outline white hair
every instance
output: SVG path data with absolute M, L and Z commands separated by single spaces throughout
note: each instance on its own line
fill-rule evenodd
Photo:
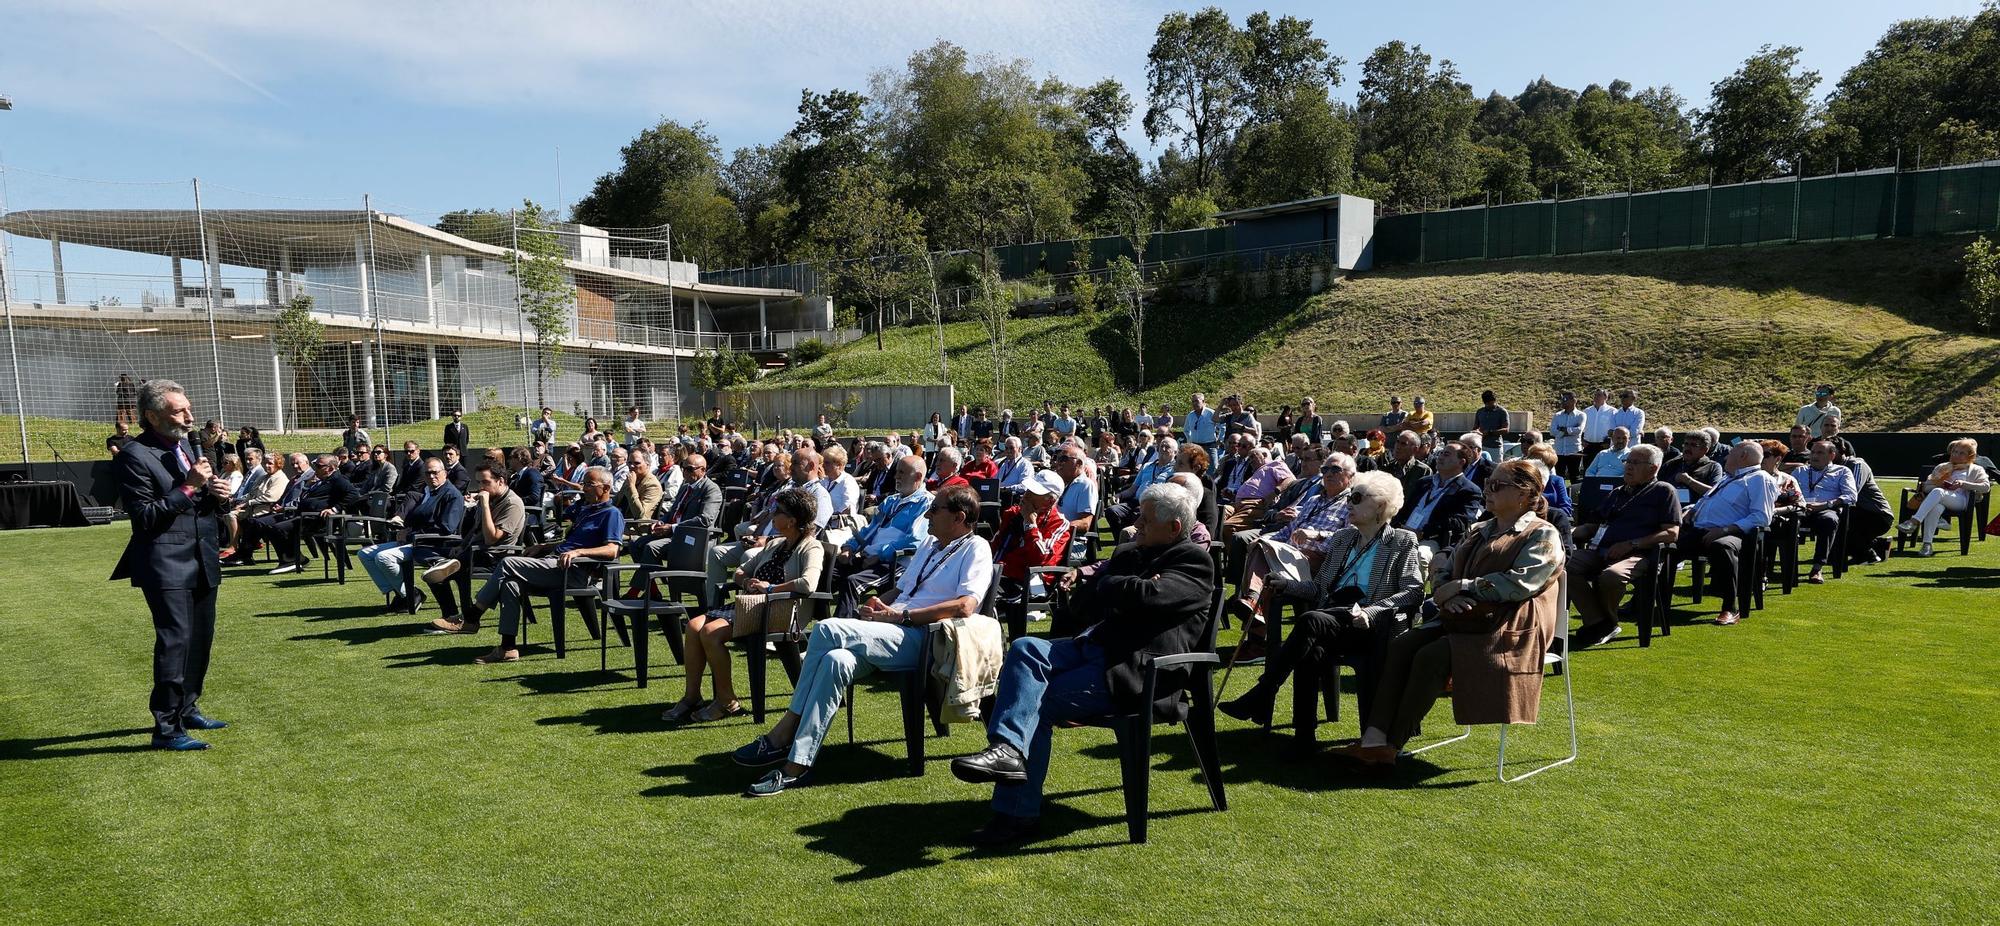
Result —
M 1357 472 L 1357 465 L 1353 456 L 1343 452 L 1334 452 L 1328 456 L 1323 466 L 1330 465 L 1334 466 L 1351 477 Z
M 1648 444 L 1643 444 L 1630 449 L 1627 460 L 1636 460 L 1644 465 L 1658 467 L 1661 463 L 1664 456 L 1664 451 L 1656 445 Z
M 1152 523 L 1161 524 L 1179 521 L 1178 539 L 1186 541 L 1195 523 L 1198 497 L 1180 485 L 1170 481 L 1150 486 L 1141 497 L 1142 504 L 1151 503 Z

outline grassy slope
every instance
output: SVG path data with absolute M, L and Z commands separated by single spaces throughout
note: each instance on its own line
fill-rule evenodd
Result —
M 955 782 L 943 761 L 979 745 L 970 729 L 933 742 L 928 776 L 904 779 L 896 699 L 887 688 L 862 686 L 854 747 L 839 720 L 821 764 L 824 786 L 762 802 L 735 796 L 752 776 L 724 755 L 757 732 L 747 721 L 664 732 L 654 718 L 681 678 L 658 645 L 653 688 L 638 692 L 624 674 L 603 675 L 582 643 L 565 662 L 538 648 L 518 666 L 475 668 L 467 662 L 491 641 L 416 636 L 408 618 L 378 618 L 371 588 L 247 574 L 226 583 L 208 709 L 235 725 L 212 736 L 221 748 L 195 757 L 143 752 L 149 629 L 138 592 L 102 582 L 127 532 L 118 526 L 0 535 L 14 593 L 0 617 L 1 894 L 9 923 L 347 923 L 860 922 L 1157 922 L 1172 903 L 1214 922 L 1403 922 L 1973 923 L 1990 915 L 2000 818 L 1990 771 L 2000 698 L 1990 676 L 2000 623 L 1937 616 L 1990 614 L 2000 603 L 2000 543 L 1982 544 L 1972 559 L 1901 560 L 1783 598 L 1735 629 L 1688 623 L 1647 651 L 1622 641 L 1577 660 L 1583 759 L 1517 786 L 1492 784 L 1493 731 L 1428 755 L 1439 763 L 1390 786 L 1354 780 L 1327 764 L 1280 765 L 1271 738 L 1224 718 L 1221 740 L 1231 809 L 1209 814 L 1182 736 L 1164 731 L 1156 744 L 1151 845 L 1125 845 L 1114 749 L 1103 730 L 1064 730 L 1057 735 L 1048 841 L 1014 857 L 972 856 L 956 841 L 983 819 L 986 790 Z M 1517 731 L 1510 749 L 1521 762 L 1550 755 L 1560 737 L 1560 700 L 1549 700 L 1542 728 Z M 1352 735 L 1352 695 L 1323 736 Z
M 1768 428 L 1789 418 L 1812 382 L 1836 382 L 1852 430 L 1984 431 L 2000 428 L 2000 340 L 1952 332 L 1961 238 L 1455 264 L 1365 274 L 1315 298 L 1217 307 L 1184 305 L 1159 308 L 1148 326 L 1149 389 L 1137 392 L 1117 321 L 1074 318 L 1016 321 L 1012 328 L 1007 392 L 1017 409 L 1045 396 L 1077 402 L 1170 400 L 1182 408 L 1189 390 L 1242 390 L 1268 412 L 1309 392 L 1328 410 L 1377 409 L 1390 393 L 1424 393 L 1443 410 L 1476 408 L 1480 389 L 1495 388 L 1510 408 L 1532 408 L 1545 421 L 1556 389 L 1634 384 L 1656 420 L 1683 427 Z M 820 362 L 767 380 L 770 385 L 936 382 L 938 361 L 931 328 L 894 330 L 883 354 L 869 340 L 849 346 Z M 980 325 L 948 325 L 953 384 L 968 402 L 989 401 L 992 359 Z

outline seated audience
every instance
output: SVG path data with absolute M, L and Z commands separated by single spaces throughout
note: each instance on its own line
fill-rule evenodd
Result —
M 1303 758 L 1313 753 L 1320 713 L 1318 699 L 1322 690 L 1329 699 L 1339 697 L 1339 666 L 1355 665 L 1361 692 L 1372 700 L 1375 663 L 1384 644 L 1409 625 L 1409 615 L 1421 601 L 1423 578 L 1415 534 L 1388 525 L 1403 504 L 1401 483 L 1384 472 L 1356 474 L 1348 491 L 1351 512 L 1348 525 L 1334 532 L 1327 542 L 1326 554 L 1309 579 L 1275 582 L 1276 597 L 1301 601 L 1304 612 L 1251 691 L 1218 708 L 1227 715 L 1262 725 L 1270 720 L 1278 691 L 1297 669 L 1301 673 L 1292 699 L 1296 735 L 1286 757 Z
M 1690 502 L 1697 501 L 1707 494 L 1723 475 L 1722 466 L 1709 457 L 1718 442 L 1719 433 L 1711 428 L 1703 428 L 1689 433 L 1683 438 L 1681 455 L 1665 460 L 1660 473 L 1660 480 L 1680 490 L 1686 490 Z
M 979 514 L 979 499 L 970 488 L 956 484 L 939 492 L 927 516 L 929 535 L 898 579 L 895 593 L 886 599 L 871 596 L 858 610 L 856 618 L 832 618 L 815 623 L 789 708 L 771 729 L 734 753 L 735 762 L 753 769 L 782 764 L 747 789 L 748 796 L 770 796 L 807 784 L 820 747 L 853 681 L 870 670 L 909 671 L 917 666 L 923 647 L 929 646 L 928 624 L 975 614 L 994 579 L 990 548 L 972 533 Z
M 1799 527 L 1801 534 L 1814 537 L 1814 551 L 1806 581 L 1810 584 L 1824 584 L 1823 570 L 1833 556 L 1842 554 L 1831 549 L 1838 530 L 1840 509 L 1855 507 L 1860 497 L 1853 470 L 1834 461 L 1835 447 L 1828 441 L 1813 441 L 1809 463 L 1793 470 L 1792 474 L 1800 486 Z
M 969 483 L 960 470 L 963 463 L 963 458 L 958 448 L 947 445 L 939 449 L 932 457 L 934 470 L 928 478 L 927 487 L 934 493 L 954 485 L 970 487 Z
M 1929 557 L 1933 552 L 1933 539 L 1945 515 L 1964 511 L 1991 490 L 1990 474 L 1977 461 L 1978 452 L 1976 440 L 1964 438 L 1949 442 L 1946 461 L 1937 465 L 1919 484 L 1914 497 L 1919 500 L 1913 513 L 1898 526 L 1903 535 L 1918 535 L 1922 545 L 1919 555 Z M 1827 420 L 1837 424 L 1837 419 L 1829 416 Z
M 467 634 L 478 632 L 477 620 L 468 622 L 461 616 L 452 581 L 464 562 L 471 562 L 479 551 L 521 544 L 526 524 L 525 500 L 511 489 L 500 467 L 484 463 L 474 469 L 478 490 L 463 500 L 465 515 L 459 526 L 463 538 L 452 548 L 434 551 L 421 549 L 409 551 L 407 568 L 420 565 L 424 567 L 421 578 L 437 597 L 441 616 L 429 625 L 433 633 Z M 440 472 L 433 477 L 440 484 L 439 491 L 450 488 Z
M 1564 566 L 1563 543 L 1555 528 L 1540 516 L 1546 505 L 1543 473 L 1530 461 L 1516 460 L 1499 464 L 1485 489 L 1485 509 L 1494 516 L 1473 526 L 1456 551 L 1448 580 L 1439 583 L 1432 596 L 1440 617 L 1398 636 L 1388 645 L 1361 741 L 1340 751 L 1343 756 L 1371 769 L 1390 769 L 1440 694 L 1449 690 L 1459 724 L 1530 723 L 1537 721 L 1543 676 L 1542 659 L 1557 632 L 1560 573 Z
M 1432 469 L 1426 461 L 1422 446 L 1422 439 L 1417 433 L 1406 431 L 1396 431 L 1388 453 L 1378 458 L 1376 468 L 1397 478 L 1402 484 L 1405 498 L 1414 497 L 1421 482 L 1432 474 Z
M 1055 505 L 1065 488 L 1060 476 L 1044 470 L 1029 479 L 1020 504 L 1006 508 L 990 542 L 993 558 L 1001 573 L 1000 598 L 1016 602 L 1029 591 L 1029 568 L 1062 565 L 1068 553 L 1071 539 L 1070 524 Z
M 1735 445 L 1726 460 L 1725 473 L 1703 498 L 1691 507 L 1677 542 L 1681 558 L 1708 557 L 1709 576 L 1722 604 L 1716 624 L 1723 626 L 1735 625 L 1746 610 L 1746 601 L 1753 590 L 1741 587 L 1738 569 L 1744 538 L 1753 532 L 1770 526 L 1775 489 L 1761 465 L 1764 450 L 1758 443 L 1747 441 Z
M 304 558 L 300 551 L 301 537 L 321 531 L 327 517 L 344 512 L 358 497 L 351 483 L 337 472 L 334 454 L 322 454 L 313 462 L 312 474 L 294 478 L 300 487 L 295 508 L 274 508 L 271 513 L 253 518 L 240 525 L 249 548 L 254 548 L 257 542 L 272 542 L 276 548 L 279 565 L 268 574 L 279 575 L 297 572 L 303 567 Z
M 791 626 L 798 603 L 792 600 L 767 601 L 774 593 L 807 593 L 817 590 L 821 570 L 826 567 L 824 547 L 815 528 L 817 498 L 811 491 L 794 487 L 778 492 L 772 521 L 776 538 L 757 549 L 732 577 L 737 589 L 734 603 L 690 618 L 684 628 L 685 686 L 682 698 L 664 711 L 661 719 L 669 723 L 718 721 L 745 713 L 734 692 L 729 642 L 742 637 L 780 631 Z M 704 670 L 712 676 L 714 700 L 704 703 L 699 696 Z
M 537 545 L 525 555 L 504 557 L 462 612 L 463 624 L 477 629 L 485 611 L 500 607 L 499 645 L 473 662 L 482 665 L 520 660 L 516 640 L 524 599 L 588 580 L 572 574 L 579 559 L 616 560 L 621 550 L 624 532 L 624 517 L 611 502 L 611 474 L 602 467 L 592 467 L 583 474 L 581 497 L 565 513 L 572 527 L 561 543 Z
M 1455 440 L 1446 442 L 1437 458 L 1437 471 L 1421 483 L 1419 491 L 1401 513 L 1397 526 L 1410 531 L 1419 538 L 1422 558 L 1426 566 L 1437 553 L 1452 546 L 1482 514 L 1481 491 L 1465 475 L 1466 460 L 1480 452 L 1478 448 Z
M 869 523 L 845 542 L 831 565 L 835 572 L 836 615 L 852 618 L 860 603 L 886 586 L 896 576 L 898 555 L 915 550 L 926 536 L 929 510 L 934 496 L 925 488 L 924 465 L 922 456 L 913 454 L 899 459 L 891 469 L 891 494 L 884 497 Z
M 1052 750 L 1052 730 L 1063 723 L 1118 712 L 1149 711 L 1155 716 L 1177 721 L 1187 714 L 1179 694 L 1186 670 L 1163 670 L 1156 704 L 1139 703 L 1147 657 L 1191 652 L 1202 646 L 1215 576 L 1209 550 L 1187 539 L 1194 524 L 1194 498 L 1178 485 L 1159 485 L 1142 495 L 1139 543 L 1119 549 L 1094 576 L 1078 583 L 1071 599 L 1075 609 L 1097 621 L 1077 636 L 1055 640 L 1027 637 L 1013 641 L 1001 669 L 987 750 L 952 761 L 953 775 L 972 783 L 994 783 L 994 817 L 973 839 L 982 847 L 996 847 L 1030 838 L 1038 829 L 1044 785 Z
M 997 475 L 997 465 L 993 456 L 993 444 L 991 438 L 980 438 L 972 444 L 973 460 L 964 465 L 961 473 L 968 481 L 974 479 L 995 479 Z
M 1234 530 L 1251 527 L 1276 497 L 1281 489 L 1295 478 L 1282 459 L 1273 459 L 1263 447 L 1254 447 L 1250 456 L 1255 462 L 1249 475 L 1236 486 L 1223 522 L 1225 535 Z
M 1350 484 L 1356 475 L 1352 456 L 1336 452 L 1323 464 L 1318 475 L 1316 491 L 1292 508 L 1293 513 L 1283 526 L 1247 545 L 1244 550 L 1244 570 L 1237 597 L 1229 603 L 1235 614 L 1245 622 L 1245 639 L 1232 659 L 1239 663 L 1261 659 L 1264 653 L 1265 623 L 1277 586 L 1266 586 L 1263 579 L 1282 559 L 1289 560 L 1302 578 L 1310 575 L 1324 557 L 1331 536 L 1348 525 L 1351 513 Z
M 365 571 L 388 602 L 388 610 L 394 612 L 406 610 L 410 603 L 405 594 L 403 563 L 406 557 L 426 552 L 436 554 L 436 549 L 418 550 L 411 545 L 418 534 L 457 534 L 466 509 L 466 498 L 446 480 L 442 461 L 434 458 L 427 463 L 426 481 L 420 489 L 413 490 L 412 505 L 389 521 L 398 528 L 396 535 L 391 539 L 365 547 L 359 551 L 358 558 Z
M 1609 445 L 1592 458 L 1584 473 L 1584 478 L 1603 477 L 1622 477 L 1625 457 L 1629 451 L 1630 433 L 1621 427 L 1615 427 L 1609 431 Z
M 627 522 L 648 519 L 658 506 L 663 497 L 664 488 L 652 471 L 650 459 L 642 455 L 633 455 L 626 465 L 627 472 L 622 481 L 622 485 L 614 490 L 613 504 L 618 508 Z M 614 456 L 623 456 L 623 448 L 615 448 Z M 613 472 L 614 486 L 620 482 L 619 476 Z
M 1614 640 L 1619 631 L 1617 616 L 1627 587 L 1632 587 L 1641 605 L 1658 590 L 1634 579 L 1679 537 L 1682 512 L 1675 488 L 1659 480 L 1661 450 L 1654 445 L 1634 447 L 1624 461 L 1624 481 L 1599 504 L 1590 519 L 1576 526 L 1572 535 L 1574 548 L 1567 563 L 1571 598 L 1583 623 L 1571 635 L 1571 646 L 1577 650 Z
M 860 514 L 862 503 L 862 493 L 856 477 L 847 471 L 848 456 L 845 448 L 837 442 L 828 442 L 822 454 L 823 485 L 832 504 L 832 513 L 826 521 L 826 531 L 823 539 L 838 546 L 846 541 L 861 525 Z
M 1088 462 L 1081 447 L 1070 445 L 1061 448 L 1054 458 L 1053 471 L 1066 482 L 1066 487 L 1058 503 L 1058 508 L 1066 519 L 1070 520 L 1073 541 L 1081 541 L 1094 529 L 1098 502 L 1098 483 L 1088 472 Z

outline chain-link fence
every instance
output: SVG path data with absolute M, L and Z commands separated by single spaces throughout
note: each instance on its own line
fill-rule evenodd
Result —
M 0 300 L 6 308 L 6 351 L 0 358 L 0 413 L 24 460 L 103 455 L 102 441 L 121 420 L 136 433 L 135 384 L 154 378 L 172 378 L 188 391 L 198 422 L 213 418 L 231 431 L 248 424 L 268 434 L 341 429 L 357 414 L 378 440 L 403 427 L 480 409 L 553 409 L 618 421 L 635 405 L 647 419 L 678 419 L 697 410 L 689 379 L 697 352 L 719 348 L 773 352 L 807 337 L 834 338 L 829 314 L 793 290 L 700 284 L 696 267 L 672 261 L 668 230 L 529 225 L 498 213 L 461 237 L 432 227 L 443 217 L 358 197 L 308 200 L 251 193 L 207 182 L 131 183 L 75 179 L 4 167 L 0 180 Z M 516 282 L 520 237 L 538 234 L 561 246 L 567 332 L 539 339 Z M 320 340 L 317 350 L 301 351 L 280 323 L 282 312 L 305 299 Z

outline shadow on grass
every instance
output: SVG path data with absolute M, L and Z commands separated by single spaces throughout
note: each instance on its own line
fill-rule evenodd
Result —
M 358 605 L 337 607 L 308 607 L 287 611 L 266 612 L 255 615 L 259 617 L 290 617 L 305 618 L 307 622 L 317 622 L 351 620 L 372 617 L 384 616 L 384 608 L 378 605 Z M 387 615 L 393 617 L 399 615 Z
M 1927 588 L 1984 589 L 2000 588 L 2000 569 L 1957 566 L 1953 566 L 1940 570 L 1920 570 L 1908 569 L 1892 571 L 1866 573 L 1867 577 L 1885 579 L 1913 579 L 1924 580 L 1910 583 L 1911 587 Z
M 471 666 L 475 658 L 491 650 L 491 645 L 474 644 L 462 646 L 447 646 L 428 650 L 386 655 L 382 659 L 391 663 L 388 667 L 397 669 L 447 665 L 460 666 Z
M 129 728 L 53 737 L 0 739 L 0 761 L 65 758 L 92 755 L 145 752 L 150 750 L 151 728 Z M 71 745 L 100 740 L 120 739 L 127 737 L 148 737 L 148 739 L 130 743 L 106 743 L 85 746 Z
M 398 621 L 393 623 L 336 628 L 317 633 L 296 635 L 288 639 L 292 641 L 332 640 L 343 642 L 349 645 L 365 645 L 392 639 L 425 635 L 425 627 L 408 621 Z

